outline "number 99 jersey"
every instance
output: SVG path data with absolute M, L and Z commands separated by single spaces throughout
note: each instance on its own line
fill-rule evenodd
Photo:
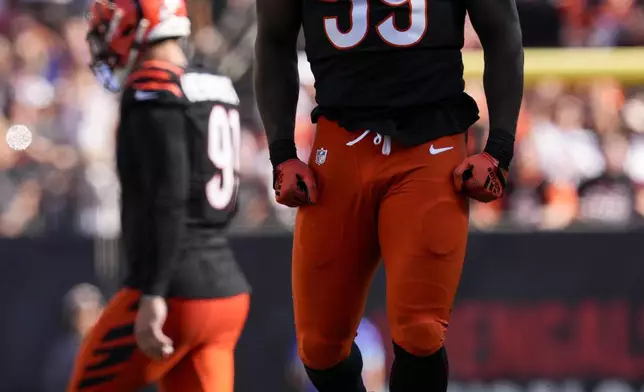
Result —
M 430 104 L 459 96 L 464 88 L 461 49 L 464 43 L 465 7 L 463 0 L 302 0 L 302 21 L 306 44 L 306 51 L 316 82 L 316 99 L 321 108 L 397 108 Z
M 148 218 L 139 211 L 130 211 L 135 208 L 143 210 L 155 207 L 149 205 L 181 204 L 184 208 L 186 227 L 213 227 L 222 228 L 227 225 L 236 212 L 236 203 L 239 185 L 238 171 L 239 167 L 240 119 L 238 109 L 239 99 L 229 78 L 212 74 L 200 69 L 181 68 L 167 63 L 156 61 L 147 61 L 128 77 L 122 99 L 120 128 L 118 132 L 117 151 L 118 170 L 122 185 L 123 227 L 125 237 L 129 221 Z

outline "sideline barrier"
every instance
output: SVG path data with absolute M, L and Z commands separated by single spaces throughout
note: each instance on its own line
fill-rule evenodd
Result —
M 453 392 L 490 390 L 525 391 L 574 391 L 640 391 L 644 381 L 644 233 L 563 233 L 499 234 L 471 234 L 464 274 L 448 337 Z M 0 377 L 4 380 L 0 392 L 37 392 L 39 384 L 38 375 L 46 352 L 61 329 L 61 296 L 73 284 L 85 281 L 96 282 L 93 259 L 95 255 L 92 241 L 87 239 L 20 239 L 0 241 L 0 345 L 3 349 Z M 235 237 L 231 240 L 237 256 L 254 288 L 250 317 L 238 349 L 237 392 L 296 392 L 293 370 L 294 339 L 290 285 L 290 257 L 291 239 L 288 235 Z M 388 365 L 391 355 L 385 312 L 384 274 L 380 271 L 376 276 L 365 315 L 378 330 Z

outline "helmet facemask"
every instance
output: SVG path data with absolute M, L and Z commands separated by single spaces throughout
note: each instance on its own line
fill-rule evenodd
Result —
M 100 24 L 89 32 L 87 36 L 87 41 L 89 45 L 92 58 L 92 62 L 90 68 L 96 77 L 100 84 L 110 92 L 117 93 L 121 90 L 123 82 L 133 69 L 138 59 L 141 45 L 149 26 L 149 22 L 145 19 L 141 19 L 137 25 L 120 32 L 120 37 L 115 37 L 116 32 L 120 27 L 121 20 L 123 13 L 121 9 L 116 9 L 111 21 Z M 129 45 L 130 47 L 129 51 L 125 51 L 126 55 L 119 53 L 111 47 L 115 39 L 127 39 L 132 33 L 135 37 Z

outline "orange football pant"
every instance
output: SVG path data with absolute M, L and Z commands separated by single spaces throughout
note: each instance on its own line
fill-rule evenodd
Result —
M 382 257 L 386 271 L 387 312 L 393 340 L 408 352 L 421 356 L 430 355 L 440 349 L 443 343 L 464 260 L 468 231 L 468 201 L 454 190 L 451 173 L 466 156 L 465 134 L 449 136 L 413 147 L 402 147 L 388 138 L 368 131 L 355 133 L 346 131 L 333 122 L 322 118 L 319 122 L 309 164 L 315 174 L 320 194 L 316 205 L 299 208 L 295 224 L 292 272 L 294 310 L 299 353 L 304 363 L 312 369 L 328 369 L 348 357 L 362 315 L 371 279 Z
M 123 288 L 108 304 L 97 324 L 83 342 L 77 357 L 74 371 L 67 392 L 136 392 L 149 383 L 158 382 L 160 392 L 233 392 L 234 376 L 234 350 L 246 320 L 249 307 L 249 294 L 243 294 L 228 298 L 214 299 L 168 299 L 169 314 L 163 330 L 175 343 L 175 353 L 167 359 L 156 361 L 149 359 L 137 348 L 133 331 L 137 305 L 140 298 L 140 292 Z

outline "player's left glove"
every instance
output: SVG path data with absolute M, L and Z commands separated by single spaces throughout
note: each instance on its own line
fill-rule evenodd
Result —
M 456 190 L 478 201 L 486 203 L 499 199 L 503 194 L 506 184 L 508 171 L 499 167 L 499 161 L 486 152 L 467 157 L 453 172 L 454 182 Z
M 514 148 L 514 135 L 500 130 L 491 130 L 484 152 L 466 158 L 453 172 L 453 179 L 456 190 L 475 200 L 485 203 L 495 201 L 502 197 L 507 184 L 508 171 Z

